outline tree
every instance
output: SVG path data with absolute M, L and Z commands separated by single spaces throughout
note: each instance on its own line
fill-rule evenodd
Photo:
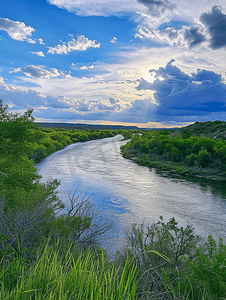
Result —
M 34 165 L 34 161 L 28 158 L 33 155 L 34 148 L 33 146 L 41 137 L 40 132 L 35 130 L 36 126 L 33 122 L 32 109 L 26 111 L 22 113 L 12 113 L 8 112 L 7 107 L 3 105 L 3 100 L 0 100 L 0 180 L 0 195 L 5 201 L 5 210 L 17 209 L 20 210 L 34 209 L 38 204 L 38 203 L 48 201 L 48 206 L 51 201 L 61 204 L 55 193 L 55 191 L 59 183 L 55 182 L 51 182 L 45 185 L 41 185 L 39 180 L 42 177 L 36 173 L 36 169 Z
M 42 177 L 36 173 L 33 159 L 28 159 L 40 143 L 39 139 L 43 139 L 43 135 L 35 127 L 33 122 L 32 109 L 21 114 L 17 113 L 9 113 L 1 100 L 0 105 L 0 214 L 0 255 L 2 249 L 6 250 L 9 245 L 19 255 L 24 254 L 22 249 L 29 248 L 29 250 L 42 238 L 52 235 L 64 242 L 74 242 L 78 244 L 89 245 L 95 242 L 97 238 L 107 232 L 110 227 L 108 220 L 102 219 L 98 210 L 89 201 L 88 197 L 77 196 L 73 195 L 70 199 L 71 205 L 68 214 L 62 214 L 65 207 L 61 201 L 57 196 L 57 188 L 60 183 L 56 180 L 42 184 L 38 180 Z M 53 132 L 56 138 L 55 142 L 58 142 L 58 138 L 64 139 L 63 135 Z

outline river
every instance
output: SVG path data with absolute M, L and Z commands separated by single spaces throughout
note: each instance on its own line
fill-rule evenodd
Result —
M 195 227 L 196 233 L 206 237 L 211 233 L 215 238 L 222 237 L 226 242 L 226 185 L 222 183 L 182 177 L 171 176 L 166 173 L 161 172 L 139 165 L 129 160 L 123 158 L 120 153 L 120 146 L 125 144 L 128 141 L 122 141 L 122 136 L 119 135 L 112 138 L 91 141 L 69 145 L 64 149 L 54 153 L 36 165 L 39 174 L 42 175 L 42 181 L 57 179 L 61 182 L 59 189 L 59 196 L 67 206 L 68 204 L 68 193 L 77 189 L 81 193 L 91 196 L 92 201 L 100 206 L 103 214 L 114 219 L 114 229 L 111 236 L 119 240 L 123 235 L 123 230 L 133 222 L 142 222 L 151 223 L 158 220 L 159 216 L 163 216 L 166 221 L 173 217 L 184 227 L 188 222 Z

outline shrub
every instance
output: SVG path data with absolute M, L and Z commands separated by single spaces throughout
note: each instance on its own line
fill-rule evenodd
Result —
M 197 159 L 197 155 L 196 155 L 192 153 L 193 154 L 191 154 L 187 156 L 186 157 L 186 161 L 189 167 L 190 166 L 194 166 Z
M 200 151 L 198 155 L 198 157 L 199 165 L 204 168 L 207 167 L 208 167 L 208 166 L 210 162 L 211 154 L 206 150 L 208 149 L 203 149 L 205 150 Z
M 154 299 L 172 299 L 167 284 L 170 286 L 176 280 L 178 275 L 176 271 L 178 268 L 182 268 L 186 262 L 184 255 L 188 261 L 192 261 L 197 256 L 195 245 L 201 240 L 199 236 L 195 235 L 194 229 L 190 224 L 185 227 L 178 227 L 178 224 L 173 217 L 168 222 L 164 222 L 161 216 L 159 221 L 150 225 L 145 226 L 144 224 L 133 224 L 132 228 L 128 228 L 126 232 L 127 244 L 128 250 L 131 256 L 134 257 L 136 262 L 141 269 L 143 275 L 138 286 L 139 291 L 142 299 L 149 299 L 147 295 L 152 295 Z

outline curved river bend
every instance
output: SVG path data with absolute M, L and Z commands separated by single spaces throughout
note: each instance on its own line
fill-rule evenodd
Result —
M 57 178 L 61 183 L 59 190 L 59 196 L 67 206 L 68 200 L 68 193 L 78 188 L 78 192 L 85 193 L 91 197 L 94 203 L 100 204 L 103 214 L 113 217 L 115 220 L 114 233 L 121 237 L 123 228 L 134 222 L 144 222 L 151 223 L 158 220 L 160 215 L 166 220 L 173 217 L 183 226 L 190 222 L 196 229 L 196 233 L 206 237 L 207 235 L 212 234 L 215 238 L 222 237 L 226 241 L 226 184 L 210 182 L 198 179 L 189 179 L 171 177 L 166 174 L 159 174 L 154 170 L 150 170 L 146 167 L 140 166 L 129 160 L 123 158 L 120 154 L 120 146 L 128 141 L 121 141 L 122 136 L 119 135 L 115 137 L 73 144 L 68 146 L 64 149 L 54 153 L 36 165 L 39 174 L 42 175 L 42 182 Z

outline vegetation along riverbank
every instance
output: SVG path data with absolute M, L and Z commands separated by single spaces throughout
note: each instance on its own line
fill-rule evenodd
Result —
M 142 131 L 141 134 L 135 134 L 127 144 L 121 147 L 123 157 L 132 159 L 137 163 L 141 165 L 147 166 L 169 171 L 173 173 L 184 175 L 194 176 L 212 180 L 226 181 L 226 122 L 220 121 L 216 121 L 214 122 L 210 122 L 196 123 L 173 132 L 171 131 Z
M 85 300 L 121 299 L 125 300 L 142 299 L 189 299 L 193 300 L 226 299 L 226 246 L 221 238 L 216 242 L 210 235 L 206 241 L 195 234 L 195 229 L 190 225 L 179 227 L 175 219 L 165 220 L 161 216 L 158 222 L 148 225 L 132 223 L 125 233 L 127 242 L 123 251 L 112 258 L 102 246 L 101 241 L 106 238 L 111 224 L 108 219 L 103 219 L 89 197 L 75 192 L 69 195 L 70 205 L 67 209 L 57 195 L 58 182 L 54 180 L 46 183 L 41 183 L 35 167 L 34 162 L 71 143 L 110 136 L 120 133 L 132 139 L 123 150 L 123 155 L 137 155 L 138 159 L 144 159 L 142 155 L 146 155 L 151 159 L 153 154 L 159 158 L 164 156 L 166 146 L 163 146 L 163 152 L 145 152 L 146 145 L 153 145 L 156 141 L 156 148 L 166 143 L 170 159 L 176 157 L 178 147 L 172 141 L 194 141 L 199 149 L 199 140 L 191 136 L 184 138 L 178 130 L 178 136 L 170 136 L 170 132 L 141 132 L 142 136 L 133 132 L 107 130 L 99 131 L 94 130 L 40 129 L 35 125 L 31 109 L 22 114 L 10 113 L 0 100 L 0 300 L 80 299 Z M 225 166 L 224 155 L 224 139 L 216 140 L 205 138 L 209 142 L 204 149 L 204 137 L 199 137 L 203 144 L 196 154 L 192 146 L 187 147 L 191 152 L 184 157 L 195 155 L 194 164 L 200 163 L 199 169 L 206 168 L 207 162 L 209 169 L 215 163 L 217 168 L 223 172 Z M 212 154 L 211 141 L 216 143 Z M 144 148 L 140 150 L 143 142 Z

